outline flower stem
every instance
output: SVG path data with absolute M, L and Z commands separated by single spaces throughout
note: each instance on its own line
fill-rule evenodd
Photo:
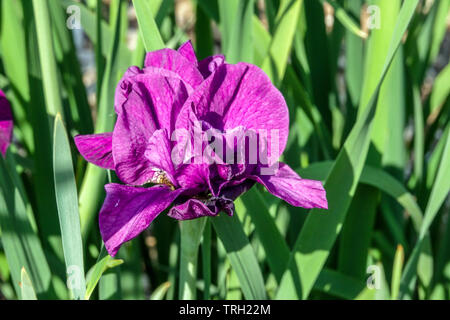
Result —
M 198 219 L 182 221 L 180 223 L 181 246 L 180 269 L 179 299 L 186 300 L 192 300 L 196 298 L 196 281 L 197 269 L 198 251 L 204 227 L 206 222 L 206 218 L 200 218 Z

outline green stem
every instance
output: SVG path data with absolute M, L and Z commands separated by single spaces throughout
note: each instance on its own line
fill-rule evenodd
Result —
M 179 295 L 179 299 L 186 300 L 192 300 L 196 299 L 196 281 L 198 253 L 201 238 L 206 221 L 206 218 L 198 218 L 200 219 L 188 220 L 180 222 L 181 247 L 180 264 L 180 276 Z

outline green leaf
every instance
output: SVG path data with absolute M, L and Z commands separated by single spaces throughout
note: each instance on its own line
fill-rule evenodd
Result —
M 272 80 L 274 83 L 278 83 L 283 79 L 294 38 L 294 35 L 296 31 L 303 1 L 301 0 L 281 0 L 279 9 L 275 21 L 276 27 L 271 42 L 268 54 L 264 60 L 262 68 Z
M 434 61 L 439 53 L 443 38 L 444 38 L 446 33 L 448 24 L 447 20 L 448 14 L 450 7 L 450 0 L 441 0 L 439 1 L 435 1 L 433 5 L 436 6 L 436 14 L 434 18 L 434 25 L 432 35 L 432 39 L 430 47 L 429 62 Z
M 218 0 L 221 19 L 222 27 L 221 25 L 223 51 L 227 59 L 231 63 L 235 63 L 242 61 L 252 63 L 253 61 L 253 25 L 252 18 L 254 14 L 254 0 L 241 1 L 231 0 Z
M 422 106 L 419 88 L 414 84 L 412 90 L 413 95 L 414 117 L 414 171 L 415 177 L 420 184 L 423 178 L 424 154 L 424 119 Z
M 319 275 L 313 289 L 326 293 L 327 293 L 340 298 L 347 299 L 355 299 L 366 287 L 366 283 L 363 282 L 336 271 L 324 268 Z
M 439 168 L 432 190 L 425 212 L 424 217 L 423 223 L 421 227 L 420 233 L 420 237 L 424 237 L 428 231 L 439 209 L 447 197 L 450 190 L 450 166 L 448 165 L 450 162 L 450 133 L 447 133 L 447 136 L 443 138 L 446 139 L 446 143 L 444 151 L 441 160 Z
M 108 255 L 104 246 L 102 245 L 101 251 L 98 257 L 95 265 L 91 268 L 87 274 L 86 279 L 86 284 L 87 282 L 86 289 L 85 300 L 89 300 L 93 292 L 104 272 L 109 269 L 117 266 L 123 263 L 123 260 L 119 259 L 114 259 Z
M 57 67 L 57 62 L 55 56 L 53 44 L 53 34 L 51 24 L 48 2 L 48 0 L 40 1 L 33 0 L 34 21 L 37 37 L 37 45 L 39 53 L 40 65 L 45 102 L 45 109 L 52 119 L 59 113 L 64 117 L 64 112 L 62 102 L 62 89 L 59 80 L 59 75 Z M 48 199 L 49 202 L 52 202 L 49 208 L 49 214 L 45 214 L 47 219 L 57 213 L 52 210 L 54 205 L 54 199 Z M 59 246 L 51 244 L 57 254 L 59 257 L 60 251 Z M 51 224 L 53 228 L 56 227 L 55 223 L 50 221 L 44 221 L 43 225 Z M 51 234 L 54 230 L 50 229 L 43 231 L 47 234 Z M 41 217 L 41 221 L 45 220 Z M 50 172 L 45 173 L 50 174 Z
M 21 289 L 19 285 L 21 281 L 21 269 L 25 267 L 34 286 L 36 294 L 40 298 L 44 298 L 48 296 L 48 292 L 50 288 L 51 273 L 40 242 L 29 221 L 26 210 L 26 206 L 18 188 L 14 183 L 11 175 L 16 173 L 14 168 L 10 168 L 2 157 L 0 157 L 0 216 L 1 240 L 8 263 L 17 297 L 21 297 Z M 7 157 L 13 156 L 8 151 Z
M 15 126 L 20 127 L 26 145 L 31 151 L 34 150 L 34 142 L 32 138 L 32 127 L 28 121 L 28 108 L 30 101 L 30 86 L 28 80 L 28 75 L 29 67 L 27 58 L 26 41 L 26 33 L 22 26 L 23 20 L 20 16 L 23 4 L 19 1 L 11 0 L 6 0 L 1 2 L 0 14 L 0 48 L 2 64 L 4 67 L 4 72 L 11 86 L 14 96 L 10 96 L 10 100 L 14 108 L 14 114 Z M 16 30 L 12 33 L 8 30 Z
M 419 232 L 423 217 L 423 214 L 414 197 L 401 183 L 388 173 L 381 169 L 366 165 L 363 170 L 360 178 L 360 182 L 377 188 L 394 198 L 398 203 L 404 207 L 407 212 L 411 217 L 415 229 Z M 304 178 L 319 180 L 324 180 L 332 168 L 333 162 L 329 161 L 325 162 L 317 162 L 306 168 L 298 170 L 298 173 Z
M 405 150 L 403 136 L 403 132 L 405 124 L 404 115 L 406 107 L 405 99 L 403 50 L 401 46 L 396 54 L 381 86 L 373 122 L 372 139 L 367 159 L 367 163 L 373 166 L 379 166 L 388 167 L 401 176 L 405 163 Z M 359 278 L 364 277 L 368 252 L 378 206 L 380 202 L 380 194 L 375 189 L 365 186 L 359 186 L 353 199 L 342 230 L 339 251 L 339 270 Z M 372 29 L 367 44 L 363 90 L 361 97 L 361 103 L 358 111 L 360 116 L 377 85 L 377 80 L 383 69 L 386 55 L 389 49 L 390 41 L 396 25 L 398 13 L 401 5 L 401 1 L 380 2 L 378 6 L 382 19 L 381 29 Z M 396 211 L 387 211 L 386 207 L 390 208 L 389 204 L 382 203 L 382 213 L 387 219 L 389 227 L 395 235 L 395 240 L 399 243 L 404 243 L 401 222 L 401 213 Z M 366 212 L 363 216 L 360 212 Z
M 120 40 L 121 21 L 120 17 L 121 13 L 121 8 L 120 1 L 113 1 L 112 6 L 117 6 L 116 10 L 110 10 L 117 13 L 112 18 L 112 26 L 110 31 L 115 36 L 109 44 L 106 67 L 102 83 L 101 94 L 99 98 L 99 106 L 95 129 L 96 133 L 112 132 L 114 125 L 115 117 L 113 109 L 114 103 L 114 96 L 118 75 L 124 71 L 119 63 L 122 57 L 120 53 L 124 45 Z M 79 201 L 80 207 L 79 206 L 80 213 L 82 237 L 86 239 L 101 200 L 104 195 L 104 190 L 103 186 L 106 179 L 106 171 L 92 164 L 88 164 L 80 191 Z
M 439 167 L 439 163 L 443 153 L 445 146 L 446 140 L 441 138 L 437 143 L 433 151 L 432 152 L 427 164 L 426 182 L 426 186 L 427 190 L 431 190 L 437 174 Z M 443 137 L 447 136 L 450 131 L 450 122 L 443 131 L 442 136 Z
M 257 233 L 265 251 L 267 261 L 272 272 L 279 282 L 288 262 L 289 256 L 289 248 L 277 228 L 273 219 L 267 209 L 264 199 L 257 188 L 253 188 L 241 196 L 241 198 L 245 205 L 248 213 L 251 217 Z M 365 287 L 365 283 L 354 278 L 345 275 L 336 271 L 325 269 L 320 274 L 317 281 L 314 285 L 314 289 L 331 294 L 340 298 L 351 299 L 355 298 Z M 331 168 L 331 162 L 328 167 Z
M 422 211 L 418 205 L 414 196 L 397 180 L 388 173 L 380 169 L 369 166 L 365 166 L 361 175 L 360 182 L 377 188 L 394 198 L 406 211 L 410 215 L 415 231 L 419 233 L 422 225 L 423 217 Z M 431 238 L 427 235 L 424 240 L 424 248 L 419 260 L 418 274 L 424 286 L 429 286 L 432 276 L 433 262 L 431 258 Z M 299 170 L 300 175 L 305 178 L 320 180 L 325 178 L 332 166 L 332 162 L 324 162 L 320 163 L 316 163 L 307 168 Z M 351 263 L 348 267 L 352 267 Z
M 376 205 L 379 198 L 379 194 L 378 190 L 370 186 L 364 185 L 359 185 L 350 206 L 340 235 L 338 257 L 338 270 L 344 274 L 351 276 L 357 279 L 364 279 L 366 276 L 367 258 L 372 238 L 372 231 L 375 223 L 376 209 Z M 360 181 L 362 181 L 363 170 Z
M 41 63 L 43 81 L 45 98 L 47 110 L 49 114 L 55 116 L 58 111 L 61 115 L 63 113 L 62 102 L 60 94 L 61 90 L 59 83 L 56 62 L 53 45 L 52 34 L 48 4 L 47 0 L 33 0 L 33 4 L 38 41 L 39 54 Z
M 377 188 L 393 198 L 405 209 L 406 213 L 410 215 L 415 230 L 419 234 L 423 218 L 423 214 L 414 197 L 401 183 L 388 173 L 378 168 L 368 166 L 365 166 L 361 175 L 360 182 Z M 424 251 L 421 255 L 419 261 L 420 268 L 418 270 L 418 274 L 424 285 L 429 285 L 432 274 L 432 261 L 430 261 L 430 257 L 431 247 L 430 238 L 427 236 L 424 241 Z M 300 175 L 304 178 L 320 180 L 324 179 L 328 174 L 332 166 L 332 162 L 319 162 L 298 171 Z
M 83 248 L 78 207 L 78 200 L 76 184 L 73 168 L 72 159 L 68 137 L 63 123 L 61 117 L 57 113 L 54 126 L 53 160 L 55 189 L 62 239 L 66 269 L 69 279 L 74 279 L 73 283 L 68 279 L 69 287 L 74 299 L 79 300 L 84 298 L 86 287 L 84 275 Z
M 316 132 L 323 153 L 326 159 L 330 159 L 333 152 L 332 147 L 330 143 L 330 134 L 328 130 L 325 126 L 324 122 L 320 113 L 317 107 L 312 103 L 308 94 L 299 81 L 294 72 L 292 68 L 288 65 L 286 73 L 286 79 L 291 83 L 295 89 L 293 91 L 294 96 L 299 104 L 304 110 L 306 114 L 312 123 Z
M 36 18 L 33 12 L 33 6 L 29 6 L 29 0 L 25 5 L 25 0 L 22 0 L 24 19 L 28 24 L 26 39 L 28 44 L 27 51 L 27 64 L 29 75 L 30 101 L 28 107 L 30 118 L 30 123 L 33 129 L 33 138 L 40 148 L 35 148 L 32 157 L 35 166 L 33 172 L 33 195 L 37 203 L 36 218 L 39 229 L 39 234 L 48 259 L 51 255 L 55 255 L 58 259 L 58 263 L 54 263 L 54 272 L 63 277 L 65 273 L 59 223 L 54 190 L 53 163 L 52 159 L 53 121 L 47 111 L 42 78 L 42 70 L 39 55 L 35 53 L 39 51 L 35 20 Z
M 98 49 L 105 58 L 109 56 L 111 45 L 115 38 L 116 34 L 104 20 L 98 21 L 97 18 L 97 14 L 92 12 L 92 11 L 80 2 L 73 0 L 60 0 L 65 8 L 71 5 L 76 5 L 80 10 L 80 21 L 84 31 L 89 38 L 97 47 L 100 46 Z M 118 49 L 120 58 L 116 62 L 117 68 L 126 70 L 130 66 L 131 60 L 131 54 L 129 50 L 126 46 L 120 46 Z M 102 32 L 98 33 L 98 22 L 100 23 L 101 31 Z M 98 90 L 101 90 L 101 82 L 100 80 Z M 102 65 L 97 65 L 97 67 L 102 67 Z
M 259 66 L 261 66 L 266 58 L 269 50 L 271 40 L 271 36 L 269 32 L 265 28 L 265 27 L 255 14 L 252 19 L 253 21 L 253 26 L 254 40 L 253 47 L 254 45 L 253 52 L 254 52 L 253 63 Z
M 204 287 L 203 291 L 204 293 L 203 300 L 210 300 L 211 275 L 211 224 L 210 220 L 207 220 L 204 229 L 201 247 L 202 259 L 202 265 L 203 275 Z
M 249 214 L 255 227 L 259 240 L 262 244 L 266 253 L 266 258 L 271 271 L 274 275 L 277 281 L 281 281 L 282 276 L 286 268 L 289 258 L 290 250 L 278 229 L 273 219 L 268 210 L 263 197 L 256 187 L 254 187 L 240 197 L 241 198 L 246 208 L 247 213 Z
M 196 300 L 196 283 L 197 271 L 198 251 L 203 230 L 206 222 L 206 218 L 198 219 L 182 221 L 180 223 L 180 233 L 181 237 L 180 252 L 180 270 L 179 299 L 184 300 Z
M 67 26 L 67 16 L 60 2 L 50 1 L 49 7 L 54 36 L 55 54 L 58 61 L 58 68 L 60 69 L 62 81 L 67 94 L 67 99 L 70 106 L 71 119 L 80 133 L 86 134 L 93 132 L 93 124 L 91 112 L 87 98 L 86 89 L 83 84 L 81 68 L 77 56 L 77 52 L 72 39 L 72 31 Z M 70 131 L 72 122 L 67 120 L 69 131 Z
M 28 66 L 26 62 L 26 42 L 24 30 L 21 25 L 22 21 L 19 17 L 20 13 L 20 2 L 12 0 L 6 0 L 1 2 L 1 36 L 0 40 L 2 60 L 3 61 L 6 74 L 9 80 L 22 99 L 28 102 L 30 97 L 28 81 Z M 16 32 L 6 32 L 6 30 L 16 30 Z M 14 42 L 14 46 L 10 45 Z
M 219 10 L 218 5 L 218 1 L 216 0 L 199 0 L 197 1 L 199 5 L 200 6 L 201 6 L 203 10 L 210 18 L 214 20 L 218 23 L 220 22 Z
M 231 264 L 238 278 L 244 295 L 247 300 L 251 300 L 266 299 L 266 294 L 262 274 L 252 247 L 247 238 L 244 232 L 241 224 L 237 216 L 229 217 L 221 213 L 220 215 L 211 219 L 211 220 L 220 240 L 224 246 Z
M 327 193 L 329 208 L 328 212 L 316 208 L 309 214 L 293 249 L 287 271 L 284 275 L 277 294 L 277 299 L 307 298 L 317 277 L 322 269 L 344 221 L 347 210 L 354 194 L 366 159 L 371 135 L 372 122 L 375 112 L 380 88 L 387 71 L 400 44 L 403 36 L 414 14 L 418 1 L 409 1 L 404 3 L 399 15 L 391 43 L 378 83 L 370 101 L 350 133 L 325 183 L 325 189 Z
M 122 300 L 121 276 L 121 272 L 120 268 L 115 268 L 104 273 L 100 279 L 99 286 L 99 300 Z
M 345 70 L 346 86 L 347 84 L 349 102 L 352 109 L 349 113 L 353 116 L 358 105 L 361 97 L 362 80 L 364 76 L 363 70 L 364 62 L 364 43 L 362 39 L 349 31 L 346 32 L 345 43 L 346 57 L 347 61 L 352 61 L 352 63 L 348 63 Z M 352 15 L 359 15 L 362 7 L 362 0 L 355 1 L 351 1 L 347 2 L 348 9 Z
M 103 44 L 102 42 L 103 38 L 102 15 L 102 10 L 103 8 L 101 0 L 96 0 L 95 21 L 95 39 L 98 40 L 94 42 L 95 48 L 96 70 L 97 74 L 96 94 L 98 98 L 100 95 L 105 66 L 105 60 L 103 54 Z M 80 12 L 81 14 L 81 9 Z
M 125 46 L 121 38 L 124 28 L 122 25 L 122 11 L 124 8 L 123 0 L 113 0 L 110 6 L 110 31 L 112 36 L 106 59 L 106 65 L 103 79 L 99 104 L 98 116 L 95 129 L 97 133 L 113 131 L 115 117 L 113 110 L 115 89 L 118 77 L 122 75 L 124 71 L 119 63 L 123 59 L 121 52 Z M 80 213 L 82 233 L 83 239 L 87 238 L 88 233 L 95 217 L 98 205 L 104 194 L 103 185 L 106 179 L 106 174 L 105 170 L 89 164 L 80 192 Z M 110 299 L 121 299 L 122 295 L 121 288 L 121 273 L 120 268 L 115 268 L 107 272 L 100 278 L 99 289 L 99 298 L 103 300 Z
M 317 107 L 327 126 L 331 129 L 331 110 L 329 107 L 329 97 L 332 86 L 332 69 L 329 57 L 327 53 L 330 52 L 330 44 L 326 32 L 323 5 L 318 1 L 304 1 L 304 10 L 302 10 L 302 17 L 299 22 L 299 27 L 296 36 L 298 38 L 296 42 L 296 55 L 302 58 L 301 62 L 306 74 L 307 81 L 311 83 L 311 90 L 308 90 L 312 97 L 312 101 Z
M 404 257 L 404 253 L 402 245 L 398 245 L 397 248 L 395 255 L 393 268 L 391 284 L 391 299 L 396 300 L 398 296 L 400 286 L 400 282 L 403 265 Z
M 372 142 L 373 146 L 369 153 L 368 159 L 368 163 L 372 165 L 382 165 L 385 167 L 391 167 L 397 171 L 400 177 L 405 164 L 406 157 L 402 131 L 405 125 L 405 114 L 406 105 L 405 96 L 405 90 L 403 49 L 401 45 L 393 60 L 390 68 L 387 72 L 385 80 L 381 86 L 374 121 L 372 133 Z M 364 74 L 365 74 L 358 116 L 361 115 L 378 83 L 377 82 L 379 76 L 382 72 L 385 61 L 385 58 L 390 46 L 390 40 L 394 32 L 401 4 L 401 0 L 392 0 L 394 1 L 380 2 L 379 7 L 383 22 L 380 29 L 373 29 L 368 40 Z
M 136 13 L 139 26 L 139 31 L 145 47 L 147 51 L 152 51 L 164 48 L 164 43 L 161 37 L 150 6 L 149 1 L 145 0 L 133 0 L 133 4 L 135 8 Z
M 366 286 L 366 287 L 354 300 L 388 300 L 390 297 L 389 288 L 387 283 L 385 274 L 383 266 L 379 261 L 375 266 L 374 271 L 371 276 L 374 279 L 367 279 L 370 280 L 374 280 L 372 283 L 373 287 Z M 377 281 L 378 283 L 378 288 L 377 285 Z
M 150 297 L 150 300 L 163 300 L 163 299 L 171 285 L 171 283 L 169 282 L 164 282 L 154 290 Z
M 400 298 L 411 297 L 415 283 L 415 277 L 422 250 L 427 249 L 427 235 L 432 223 L 444 201 L 448 196 L 450 189 L 450 166 L 448 165 L 450 162 L 450 134 L 447 132 L 445 148 L 440 163 L 439 169 L 432 190 L 431 194 L 426 207 L 425 212 L 418 239 L 412 253 L 407 262 L 401 281 L 400 294 Z
M 21 290 L 21 299 L 24 300 L 37 300 L 36 294 L 32 283 L 30 278 L 27 273 L 25 268 L 23 267 L 22 266 L 21 273 L 21 280 L 20 284 Z
M 442 36 L 442 32 L 446 32 L 441 28 L 445 29 L 445 21 L 444 23 L 441 15 L 440 20 L 440 27 L 442 31 L 435 29 L 436 25 L 435 25 L 437 13 L 438 10 L 446 10 L 444 3 L 443 7 L 439 7 L 439 2 L 446 2 L 446 0 L 443 1 L 434 1 L 433 3 L 429 3 L 428 8 L 423 8 L 419 13 L 419 15 L 411 31 L 411 36 L 407 41 L 405 45 L 408 57 L 406 61 L 409 68 L 410 75 L 410 79 L 419 86 L 422 85 L 426 75 L 427 69 L 429 67 L 431 55 L 431 50 L 434 50 L 433 55 L 436 55 L 436 43 L 432 43 Z
M 196 38 L 198 39 L 202 38 L 202 41 L 195 41 L 195 48 L 196 54 L 198 59 L 203 59 L 213 54 L 213 35 L 212 30 L 211 21 L 207 14 L 203 10 L 201 5 L 197 1 L 196 14 L 196 22 L 195 26 Z
M 235 0 L 217 0 L 218 10 L 220 17 L 221 47 L 223 52 L 229 52 L 231 46 L 231 42 L 230 40 L 234 30 L 233 26 L 236 22 L 236 14 L 238 10 L 239 5 L 239 1 Z
M 430 111 L 433 117 L 436 117 L 439 113 L 443 105 L 450 94 L 450 64 L 446 64 L 448 65 L 439 73 L 434 82 L 430 100 Z
M 179 270 L 177 266 L 179 259 L 179 230 L 177 227 L 172 241 L 169 247 L 169 255 L 168 259 L 169 265 L 169 270 L 168 281 L 172 284 L 175 284 L 178 274 Z M 167 296 L 167 300 L 174 300 L 176 296 L 175 289 L 175 285 L 173 285 L 168 289 Z
M 356 23 L 351 16 L 348 15 L 344 8 L 342 8 L 338 2 L 334 0 L 320 0 L 322 4 L 326 2 L 333 7 L 334 11 L 334 14 L 340 23 L 348 30 L 355 35 L 361 38 L 367 38 L 367 33 L 360 29 L 358 25 Z

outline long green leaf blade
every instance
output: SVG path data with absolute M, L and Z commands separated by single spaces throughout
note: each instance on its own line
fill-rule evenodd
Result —
M 57 112 L 62 113 L 63 112 L 62 103 L 60 95 L 61 91 L 59 83 L 55 56 L 53 46 L 51 24 L 49 13 L 49 9 L 47 0 L 33 0 L 33 5 L 35 16 L 35 20 L 38 39 L 39 50 L 39 54 L 41 62 L 45 96 L 48 114 L 55 116 Z
M 150 6 L 149 1 L 143 0 L 133 0 L 133 4 L 135 8 L 138 21 L 139 25 L 139 31 L 144 43 L 144 45 L 147 51 L 151 51 L 160 49 L 164 48 L 164 43 L 159 32 L 157 25 L 154 18 L 154 14 L 151 10 Z
M 31 280 L 26 271 L 24 267 L 22 267 L 21 272 L 21 280 L 20 284 L 21 290 L 21 296 L 22 300 L 37 300 L 36 294 L 32 284 Z
M 211 220 L 216 231 L 227 252 L 228 257 L 241 285 L 241 288 L 246 299 L 251 300 L 266 299 L 263 277 L 254 252 L 242 228 L 242 226 L 237 216 L 229 217 L 221 213 L 219 216 L 212 219 Z
M 325 262 L 341 228 L 351 199 L 355 191 L 367 154 L 369 145 L 372 121 L 375 111 L 381 84 L 400 44 L 403 36 L 414 14 L 418 1 L 409 1 L 404 3 L 399 15 L 398 21 L 377 87 L 364 113 L 355 125 L 344 145 L 343 149 L 339 154 L 331 172 L 326 181 L 325 186 L 327 193 L 329 208 L 327 213 L 320 210 L 312 210 L 305 223 L 297 240 L 289 262 L 288 269 L 283 277 L 277 296 L 278 299 L 307 298 L 317 277 Z
M 20 299 L 21 291 L 19 284 L 21 281 L 21 269 L 25 267 L 34 286 L 37 295 L 41 298 L 49 297 L 48 292 L 50 288 L 51 273 L 40 242 L 29 221 L 26 211 L 26 205 L 20 194 L 19 188 L 13 183 L 10 174 L 15 174 L 15 168 L 9 168 L 3 157 L 0 157 L 0 185 L 1 189 L 0 198 L 0 227 L 2 232 L 1 239 L 13 281 L 14 287 Z M 9 152 L 6 157 L 12 156 Z
M 419 258 L 422 250 L 426 249 L 426 240 L 428 231 L 442 204 L 448 195 L 450 188 L 450 166 L 448 165 L 450 162 L 450 133 L 447 133 L 446 144 L 434 185 L 425 211 L 423 222 L 420 229 L 419 237 L 412 253 L 407 262 L 401 281 L 400 294 L 400 298 L 411 297 L 413 288 L 415 283 L 415 275 L 417 270 L 417 266 L 420 261 Z
M 84 273 L 83 250 L 78 203 L 77 189 L 73 169 L 72 159 L 68 137 L 63 123 L 61 118 L 58 114 L 55 119 L 54 129 L 53 158 L 55 189 L 62 239 L 66 269 L 68 276 L 68 284 L 74 299 L 78 300 L 84 299 L 86 287 Z
M 108 255 L 104 246 L 102 248 L 96 263 L 87 274 L 86 279 L 86 287 L 85 300 L 89 300 L 97 285 L 104 272 L 107 270 L 123 263 L 123 260 L 117 259 L 112 259 L 112 257 Z

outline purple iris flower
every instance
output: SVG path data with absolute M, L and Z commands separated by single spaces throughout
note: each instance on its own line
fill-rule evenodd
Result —
M 105 185 L 106 198 L 99 214 L 100 231 L 108 252 L 114 256 L 123 243 L 130 240 L 146 229 L 158 215 L 173 204 L 168 213 L 170 217 L 180 220 L 192 219 L 205 216 L 216 216 L 221 210 L 231 216 L 234 211 L 233 201 L 257 182 L 265 186 L 269 192 L 293 205 L 308 208 L 327 208 L 326 194 L 320 181 L 302 179 L 287 165 L 277 161 L 285 147 L 289 131 L 288 109 L 284 98 L 261 69 L 249 63 L 227 64 L 221 54 L 198 61 L 189 40 L 177 50 L 165 49 L 147 53 L 144 68 L 130 67 L 118 84 L 115 97 L 116 124 L 112 133 L 75 136 L 75 142 L 79 151 L 86 160 L 100 167 L 113 170 L 125 185 L 113 183 Z M 216 148 L 211 147 L 213 141 Z
M 13 119 L 10 104 L 2 90 L 0 90 L 0 152 L 4 157 L 9 146 L 11 141 L 13 128 Z

